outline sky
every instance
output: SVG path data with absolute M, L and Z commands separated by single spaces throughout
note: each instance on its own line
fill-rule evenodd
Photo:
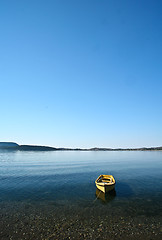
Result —
M 79 147 L 83 148 L 96 147 L 110 147 L 115 148 L 162 146 L 162 7 L 162 0 L 156 0 L 45 0 L 0 0 L 0 141 L 12 141 L 22 144 L 43 145 L 57 147 Z

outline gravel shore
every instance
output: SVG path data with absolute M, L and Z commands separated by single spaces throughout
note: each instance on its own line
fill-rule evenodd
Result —
M 0 203 L 0 239 L 5 240 L 36 239 L 40 240 L 83 239 L 107 239 L 105 240 L 114 239 L 133 239 L 149 240 L 162 239 L 162 235 L 161 218 L 160 214 L 155 216 L 136 215 L 135 213 L 130 216 L 129 213 L 122 212 L 122 210 L 116 208 L 115 212 L 113 208 L 108 208 L 106 211 L 98 206 L 92 207 L 58 206 L 54 206 L 53 203 L 43 204 L 35 204 L 18 202 L 12 203 Z

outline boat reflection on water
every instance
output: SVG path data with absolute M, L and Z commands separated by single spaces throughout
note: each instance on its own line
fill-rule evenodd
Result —
M 116 192 L 114 188 L 112 191 L 105 193 L 101 191 L 97 188 L 96 189 L 96 198 L 101 200 L 102 202 L 107 203 L 111 201 L 115 198 L 116 194 Z

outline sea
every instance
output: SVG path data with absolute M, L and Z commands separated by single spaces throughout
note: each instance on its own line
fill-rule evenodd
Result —
M 161 225 L 162 215 L 162 151 L 14 151 L 0 150 L 0 240 L 15 239 L 96 239 L 140 239 L 161 239 L 162 235 L 162 229 Z M 115 190 L 105 195 L 96 189 L 95 182 L 96 178 L 102 174 L 109 174 L 113 175 L 116 181 Z

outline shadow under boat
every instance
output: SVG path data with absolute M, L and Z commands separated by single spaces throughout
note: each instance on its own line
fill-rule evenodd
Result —
M 107 203 L 111 201 L 116 197 L 116 192 L 114 188 L 112 191 L 105 193 L 101 191 L 97 188 L 96 189 L 96 198 L 101 200 L 102 202 Z

